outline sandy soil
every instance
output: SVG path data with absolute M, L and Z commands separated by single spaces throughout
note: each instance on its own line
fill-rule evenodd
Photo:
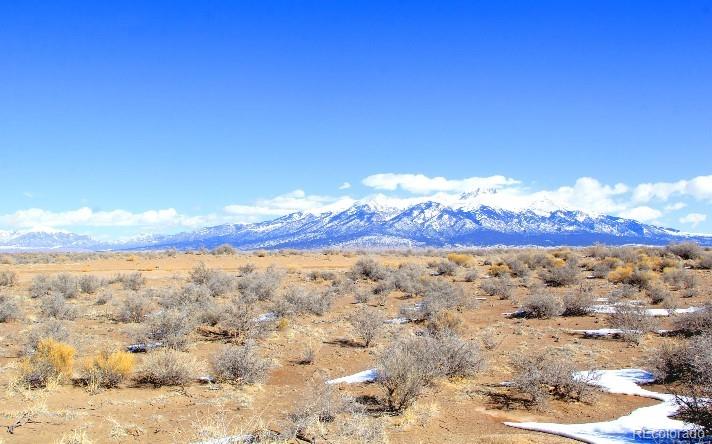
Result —
M 253 386 L 193 383 L 185 387 L 155 388 L 127 381 L 118 388 L 91 393 L 78 384 L 67 383 L 49 388 L 28 390 L 13 388 L 26 335 L 31 327 L 42 320 L 36 299 L 30 299 L 28 289 L 34 275 L 67 272 L 79 275 L 88 273 L 107 278 L 119 272 L 142 271 L 149 288 L 183 285 L 190 270 L 199 263 L 231 273 L 249 262 L 261 269 L 274 265 L 287 271 L 282 288 L 294 285 L 325 287 L 329 283 L 309 281 L 306 274 L 314 269 L 344 274 L 359 256 L 320 253 L 217 256 L 178 253 L 175 257 L 139 254 L 75 261 L 69 256 L 60 263 L 2 264 L 0 270 L 14 270 L 18 275 L 18 284 L 0 293 L 17 297 L 22 311 L 22 319 L 0 324 L 1 366 L 0 414 L 5 427 L 32 411 L 31 420 L 14 429 L 13 434 L 0 430 L 0 439 L 9 443 L 55 442 L 72 431 L 83 430 L 93 442 L 190 442 L 202 427 L 234 432 L 262 426 L 278 430 L 285 419 L 285 414 L 302 398 L 309 382 L 342 376 L 374 367 L 377 355 L 392 338 L 423 327 L 413 324 L 387 325 L 372 348 L 360 347 L 345 317 L 356 309 L 353 293 L 340 295 L 326 315 L 291 317 L 286 325 L 269 333 L 261 342 L 263 354 L 274 362 L 265 383 Z M 655 401 L 626 396 L 600 394 L 590 403 L 551 401 L 544 409 L 528 409 L 508 390 L 498 384 L 510 378 L 509 355 L 520 350 L 532 353 L 553 346 L 567 349 L 581 368 L 616 368 L 642 366 L 647 352 L 668 339 L 648 334 L 638 346 L 612 339 L 584 339 L 566 330 L 606 327 L 606 315 L 539 320 L 506 318 L 502 313 L 512 311 L 529 290 L 519 285 L 511 301 L 483 295 L 478 285 L 487 277 L 486 257 L 477 257 L 473 267 L 481 276 L 474 282 L 464 282 L 465 268 L 459 268 L 456 276 L 445 278 L 464 288 L 469 298 L 486 298 L 460 314 L 464 321 L 463 338 L 477 340 L 485 329 L 490 329 L 501 343 L 494 350 L 486 351 L 488 364 L 485 370 L 473 378 L 437 381 L 404 416 L 384 416 L 389 443 L 556 443 L 570 440 L 505 427 L 503 421 L 533 421 L 588 422 L 612 419 Z M 77 350 L 77 373 L 82 359 L 100 350 L 120 350 L 132 341 L 133 325 L 113 321 L 114 310 L 128 292 L 115 283 L 107 288 L 114 296 L 107 305 L 96 305 L 97 295 L 83 294 L 69 302 L 80 311 L 76 320 L 65 321 Z M 208 361 L 224 343 L 193 332 L 189 350 L 209 371 Z M 674 290 L 679 306 L 698 306 L 710 300 L 712 277 L 709 271 L 693 270 L 698 280 L 698 296 L 681 300 Z M 382 255 L 375 258 L 384 265 L 393 266 L 407 262 L 425 265 L 434 257 L 420 256 Z M 377 384 L 338 386 L 338 391 L 356 396 L 382 396 Z M 414 302 L 396 290 L 389 295 L 383 310 L 393 318 L 401 305 Z M 606 295 L 616 286 L 604 279 L 585 279 L 588 272 L 581 270 L 581 275 L 599 297 Z M 316 360 L 311 366 L 297 363 L 307 342 L 316 345 Z M 572 288 L 549 288 L 552 293 L 563 294 Z M 359 288 L 369 288 L 372 284 L 360 280 Z M 144 355 L 137 354 L 139 364 Z

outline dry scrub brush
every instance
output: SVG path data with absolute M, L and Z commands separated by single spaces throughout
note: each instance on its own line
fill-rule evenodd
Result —
M 149 353 L 145 356 L 138 374 L 137 381 L 143 383 L 151 384 L 156 387 L 163 386 L 183 386 L 187 384 L 195 377 L 198 366 L 194 358 L 186 353 L 171 349 L 160 349 Z
M 267 376 L 267 372 L 271 366 L 270 361 L 261 357 L 258 348 L 254 342 L 250 341 L 241 346 L 228 345 L 215 355 L 212 364 L 215 376 L 219 381 L 237 384 L 253 384 L 265 380 Z
M 463 340 L 454 336 L 447 336 L 438 338 L 427 336 L 420 336 L 396 340 L 392 343 L 380 354 L 378 362 L 378 382 L 385 394 L 385 404 L 387 409 L 394 412 L 401 412 L 413 403 L 423 390 L 438 377 L 472 376 L 481 370 L 484 364 L 483 355 L 475 343 Z
M 555 349 L 547 349 L 533 354 L 515 354 L 511 359 L 511 366 L 514 372 L 511 387 L 527 396 L 532 404 L 539 406 L 545 405 L 549 397 L 569 401 L 588 401 L 595 390 L 590 383 L 595 379 L 594 373 L 577 373 L 570 357 Z
M 710 351 L 712 347 L 712 335 L 706 333 L 692 338 L 675 345 L 666 344 L 656 350 L 649 359 L 649 364 L 658 380 L 672 385 L 671 389 L 676 395 L 676 400 L 681 408 L 680 414 L 681 419 L 700 425 L 708 432 L 712 432 L 712 355 Z
M 8 270 L 0 271 L 0 287 L 11 287 L 17 284 L 17 275 L 14 271 Z
M 547 319 L 561 315 L 564 311 L 564 306 L 562 302 L 557 296 L 543 292 L 535 292 L 527 297 L 522 304 L 518 311 L 518 315 L 528 318 Z
M 649 316 L 645 307 L 635 304 L 626 304 L 616 304 L 614 311 L 608 316 L 608 325 L 612 328 L 621 330 L 621 336 L 625 341 L 638 344 L 645 333 L 655 330 L 657 323 L 653 317 Z
M 349 317 L 349 321 L 354 331 L 358 337 L 362 339 L 365 347 L 369 347 L 383 328 L 385 320 L 385 317 L 380 310 L 369 307 L 365 307 L 358 310 Z
M 2 323 L 19 319 L 20 315 L 20 309 L 16 299 L 6 295 L 0 293 L 0 323 Z

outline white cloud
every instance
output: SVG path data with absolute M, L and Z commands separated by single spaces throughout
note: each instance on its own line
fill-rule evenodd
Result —
M 622 217 L 632 219 L 642 222 L 649 222 L 659 218 L 664 214 L 660 211 L 656 209 L 646 206 L 639 206 L 623 211 L 618 214 Z
M 340 185 L 338 188 L 340 190 L 350 189 L 352 187 L 351 183 L 347 181 Z
M 189 217 L 178 213 L 175 209 L 171 208 L 134 213 L 120 209 L 108 211 L 95 211 L 88 207 L 82 207 L 77 209 L 61 212 L 57 212 L 36 208 L 20 210 L 10 214 L 0 215 L 0 225 L 11 227 L 15 229 L 31 229 L 39 227 L 45 229 L 61 227 L 73 227 L 77 226 L 96 227 L 130 227 L 175 226 L 198 227 L 210 221 L 210 216 Z
M 466 192 L 484 188 L 498 188 L 513 185 L 520 183 L 519 181 L 499 175 L 484 177 L 472 177 L 459 180 L 448 179 L 443 177 L 430 177 L 420 174 L 406 174 L 382 173 L 369 176 L 363 179 L 362 183 L 366 186 L 380 190 L 394 191 L 400 188 L 406 191 L 416 194 L 427 194 L 437 192 Z
M 647 183 L 640 184 L 633 190 L 633 200 L 643 203 L 656 199 L 665 201 L 674 195 L 683 195 L 690 196 L 699 200 L 712 200 L 712 175 L 706 176 L 698 176 L 689 180 L 681 180 L 674 182 L 669 182 Z
M 687 205 L 686 203 L 680 202 L 676 202 L 676 203 L 668 205 L 664 207 L 665 211 L 677 211 L 686 207 Z
M 354 203 L 354 199 L 347 196 L 338 197 L 315 195 L 308 195 L 302 190 L 298 189 L 291 192 L 268 199 L 260 199 L 251 205 L 234 204 L 223 207 L 224 212 L 231 215 L 246 217 L 246 220 L 259 220 L 269 216 L 280 216 L 296 212 L 317 212 L 332 211 L 346 208 Z
M 691 213 L 679 219 L 679 223 L 690 224 L 694 227 L 707 220 L 707 215 L 699 213 Z
M 620 183 L 613 185 L 609 185 L 603 184 L 596 179 L 589 177 L 583 177 L 578 179 L 573 186 L 564 186 L 552 191 L 543 191 L 532 193 L 533 198 L 544 198 L 550 200 L 560 207 L 593 213 L 602 214 L 610 214 L 622 211 L 626 208 L 625 203 L 616 199 L 630 190 L 625 184 Z

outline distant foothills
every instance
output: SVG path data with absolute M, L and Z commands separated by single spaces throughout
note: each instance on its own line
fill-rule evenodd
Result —
M 511 210 L 483 205 L 450 205 L 430 201 L 403 208 L 391 208 L 368 202 L 360 202 L 344 210 L 317 214 L 307 213 L 294 213 L 268 221 L 248 224 L 226 224 L 172 235 L 151 235 L 120 242 L 103 242 L 84 235 L 61 232 L 0 232 L 0 251 L 125 251 L 173 249 L 182 250 L 212 249 L 219 245 L 228 244 L 240 250 L 274 249 L 297 249 L 308 250 L 332 248 L 341 249 L 474 248 L 500 246 L 583 246 L 599 243 L 611 245 L 635 244 L 650 245 L 663 245 L 676 242 L 693 241 L 705 246 L 712 246 L 712 235 L 682 233 L 677 230 L 642 223 L 634 220 L 605 215 L 594 215 L 566 209 L 543 211 L 535 209 Z

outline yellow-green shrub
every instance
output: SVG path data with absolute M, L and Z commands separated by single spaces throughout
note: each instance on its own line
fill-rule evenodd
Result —
M 460 266 L 466 266 L 470 264 L 474 259 L 471 255 L 467 254 L 459 253 L 450 253 L 446 256 L 448 260 Z
M 608 275 L 608 280 L 613 283 L 624 283 L 628 281 L 632 275 L 634 270 L 632 264 L 625 264 L 627 265 L 620 266 L 611 271 Z
M 50 338 L 40 340 L 34 353 L 30 356 L 22 361 L 21 366 L 21 378 L 27 384 L 33 387 L 44 387 L 52 380 L 59 382 L 63 379 L 71 377 L 74 361 L 75 349 L 71 346 L 65 343 L 59 342 Z
M 510 272 L 509 266 L 503 263 L 498 263 L 500 264 L 495 264 L 490 266 L 488 273 L 490 276 L 497 277 L 505 275 L 508 275 Z
M 127 352 L 121 351 L 117 351 L 112 353 L 105 352 L 101 352 L 95 356 L 87 359 L 84 363 L 83 370 L 83 377 L 89 386 L 110 388 L 115 387 L 127 377 L 133 371 L 135 364 L 135 359 L 133 355 Z

